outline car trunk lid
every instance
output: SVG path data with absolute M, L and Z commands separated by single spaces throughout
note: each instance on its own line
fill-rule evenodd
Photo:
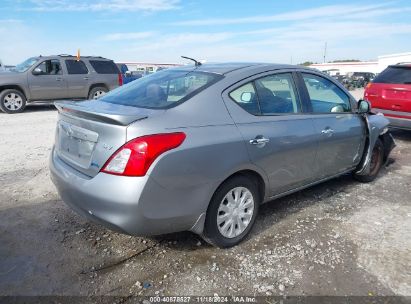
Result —
M 374 83 L 370 84 L 366 91 L 365 97 L 369 99 L 372 103 L 373 107 L 387 110 L 405 112 L 411 112 L 411 84 L 390 84 Z
M 96 100 L 93 101 L 79 102 L 64 101 L 55 103 L 59 113 L 56 132 L 55 145 L 55 150 L 59 158 L 73 168 L 90 177 L 95 176 L 114 152 L 127 142 L 127 128 L 131 123 L 145 119 L 160 112 L 158 111 L 119 105 L 115 105 Z

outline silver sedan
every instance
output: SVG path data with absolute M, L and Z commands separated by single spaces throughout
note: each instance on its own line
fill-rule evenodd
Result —
M 346 173 L 353 173 L 354 177 L 363 182 L 374 180 L 395 144 L 387 129 L 388 121 L 381 115 L 372 115 L 367 101 L 357 102 L 339 83 L 318 71 L 297 66 L 269 64 L 242 63 L 238 64 L 209 64 L 165 70 L 140 79 L 113 91 L 98 100 L 56 103 L 59 112 L 55 142 L 50 161 L 51 175 L 62 199 L 77 212 L 114 230 L 133 235 L 156 235 L 188 230 L 201 235 L 210 243 L 220 247 L 230 247 L 244 239 L 253 226 L 261 204 Z

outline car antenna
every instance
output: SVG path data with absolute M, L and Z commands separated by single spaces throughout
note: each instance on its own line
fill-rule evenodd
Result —
M 190 60 L 195 62 L 195 66 L 201 66 L 202 64 L 201 62 L 196 60 L 196 59 L 185 56 L 181 56 L 182 58 Z

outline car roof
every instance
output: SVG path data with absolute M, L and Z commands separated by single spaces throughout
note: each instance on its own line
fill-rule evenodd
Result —
M 229 73 L 235 71 L 248 68 L 257 67 L 273 69 L 273 70 L 278 69 L 301 69 L 312 70 L 312 69 L 301 66 L 283 64 L 265 63 L 243 62 L 235 62 L 231 63 L 212 63 L 202 64 L 196 67 L 196 71 L 207 72 L 215 73 L 224 75 Z M 193 70 L 193 65 L 181 66 L 183 67 L 174 68 L 174 70 L 182 70 L 184 71 Z
M 65 54 L 62 54 L 58 55 L 51 55 L 43 56 L 41 55 L 37 57 L 33 57 L 35 58 L 42 59 L 53 59 L 58 58 L 73 59 L 77 59 L 77 56 Z M 113 60 L 109 59 L 99 56 L 80 56 L 80 59 L 104 60 L 108 61 L 112 61 Z
M 401 62 L 396 64 L 390 65 L 388 66 L 390 67 L 392 67 L 397 68 L 395 67 L 402 68 L 400 67 L 410 68 L 411 66 L 411 62 Z

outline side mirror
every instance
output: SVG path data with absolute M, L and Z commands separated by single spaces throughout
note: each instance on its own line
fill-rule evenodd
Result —
M 368 101 L 364 100 L 360 100 L 358 103 L 358 112 L 361 113 L 369 113 L 371 109 L 370 103 Z
M 243 92 L 241 95 L 241 101 L 244 102 L 250 102 L 252 99 L 252 93 L 250 92 Z
M 32 74 L 38 76 L 36 75 L 41 75 L 43 73 L 41 69 L 39 68 L 35 68 L 32 72 Z
M 131 77 L 132 76 L 132 72 L 130 71 L 126 71 L 125 74 L 126 77 Z

